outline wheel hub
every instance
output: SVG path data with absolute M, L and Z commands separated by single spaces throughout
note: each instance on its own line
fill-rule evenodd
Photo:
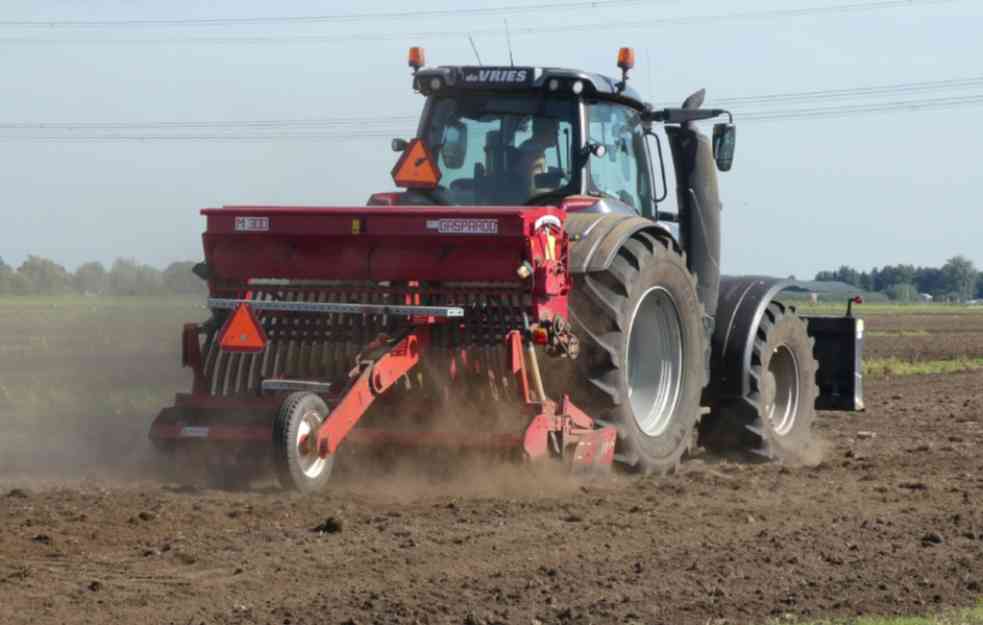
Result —
M 316 411 L 310 411 L 305 414 L 300 423 L 297 432 L 297 443 L 299 463 L 302 472 L 309 478 L 316 478 L 325 470 L 326 460 L 319 455 L 316 444 L 317 434 L 321 421 Z
M 767 372 L 766 415 L 775 433 L 780 436 L 784 436 L 794 428 L 798 411 L 800 382 L 799 375 L 799 364 L 793 351 L 787 345 L 780 345 L 772 353 Z
M 652 287 L 640 298 L 633 315 L 629 329 L 627 365 L 628 369 L 629 397 L 634 417 L 641 431 L 649 436 L 658 436 L 666 430 L 678 405 L 683 373 L 683 329 L 678 309 L 670 293 L 662 287 Z

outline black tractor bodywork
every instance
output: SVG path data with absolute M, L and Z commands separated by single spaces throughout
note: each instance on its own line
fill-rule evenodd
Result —
M 720 109 L 702 109 L 703 91 L 693 94 L 678 108 L 656 110 L 623 80 L 575 70 L 551 68 L 507 68 L 437 67 L 422 69 L 414 74 L 414 88 L 428 98 L 418 130 L 421 137 L 428 132 L 434 99 L 456 93 L 483 94 L 490 98 L 507 94 L 524 94 L 534 99 L 575 97 L 579 106 L 579 118 L 572 123 L 587 126 L 586 104 L 603 100 L 632 109 L 646 126 L 647 135 L 654 123 L 664 124 L 675 175 L 677 213 L 661 211 L 656 198 L 648 206 L 632 206 L 605 195 L 594 195 L 593 203 L 570 214 L 566 229 L 578 242 L 572 251 L 571 270 L 585 274 L 607 270 L 622 244 L 641 231 L 674 238 L 686 257 L 687 268 L 696 276 L 699 295 L 705 311 L 704 326 L 709 339 L 706 366 L 708 374 L 703 404 L 712 408 L 747 399 L 751 389 L 751 350 L 766 311 L 792 284 L 787 280 L 765 276 L 721 276 L 721 203 L 716 170 L 730 170 L 732 157 L 719 154 L 721 142 L 729 141 L 732 150 L 735 130 L 732 124 L 716 124 L 712 139 L 700 131 L 695 123 L 730 114 Z M 813 354 L 818 363 L 816 410 L 857 410 L 864 409 L 862 375 L 863 319 L 852 316 L 798 316 L 807 323 L 809 336 L 815 340 Z M 575 150 L 576 167 L 585 168 L 592 155 L 584 127 Z M 649 153 L 649 180 L 653 189 L 658 181 L 659 168 L 664 173 L 661 144 L 657 155 Z M 434 197 L 409 191 L 405 203 L 430 202 Z M 580 185 L 577 196 L 592 196 L 585 184 Z

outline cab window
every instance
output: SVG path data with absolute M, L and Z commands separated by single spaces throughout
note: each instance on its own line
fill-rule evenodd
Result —
M 442 174 L 440 186 L 434 193 L 441 201 L 455 205 L 487 205 L 522 204 L 559 193 L 575 193 L 580 179 L 573 162 L 573 146 L 578 144 L 576 133 L 577 106 L 575 100 L 522 96 L 463 96 L 434 98 L 426 136 Z
M 588 104 L 588 143 L 605 146 L 604 156 L 591 156 L 588 165 L 588 192 L 615 198 L 640 212 L 652 200 L 648 182 L 648 160 L 644 131 L 639 113 L 633 109 L 622 105 L 604 102 Z

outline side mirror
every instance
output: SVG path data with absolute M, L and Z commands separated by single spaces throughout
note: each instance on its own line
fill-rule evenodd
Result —
M 717 166 L 720 171 L 726 172 L 731 169 L 733 162 L 736 143 L 736 126 L 728 123 L 714 124 L 712 141 L 713 153 Z
M 460 169 L 463 165 L 466 158 L 468 141 L 467 130 L 463 123 L 453 123 L 446 126 L 444 131 L 443 144 L 440 149 L 440 153 L 443 159 L 444 165 L 450 169 Z
M 391 142 L 391 148 L 393 152 L 400 153 L 405 151 L 408 146 L 408 142 L 406 140 L 398 138 L 394 138 Z

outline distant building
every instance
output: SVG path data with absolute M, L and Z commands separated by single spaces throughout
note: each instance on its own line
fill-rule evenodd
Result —
M 934 298 L 931 294 L 925 293 L 919 293 L 919 300 L 924 303 L 928 303 L 933 302 Z

